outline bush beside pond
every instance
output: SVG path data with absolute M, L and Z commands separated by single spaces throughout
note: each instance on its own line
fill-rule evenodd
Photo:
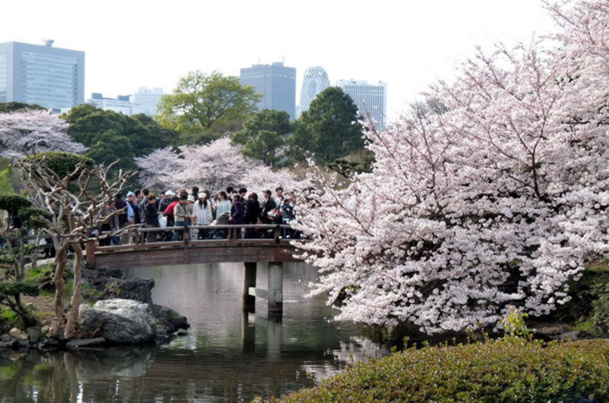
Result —
M 582 340 L 574 342 L 552 342 L 548 344 L 511 337 L 506 338 L 465 345 L 432 347 L 417 349 L 412 348 L 385 358 L 358 364 L 350 368 L 344 373 L 324 382 L 318 387 L 296 392 L 282 398 L 286 402 L 398 401 L 403 402 L 480 402 L 551 401 L 578 402 L 609 401 L 609 340 Z

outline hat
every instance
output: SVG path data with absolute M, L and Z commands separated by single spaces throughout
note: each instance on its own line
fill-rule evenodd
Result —
M 135 193 L 131 191 L 130 190 L 127 194 L 127 197 L 135 196 Z
M 187 199 L 187 201 L 192 202 L 194 203 L 195 199 L 194 201 L 194 197 L 193 195 L 189 195 Z
M 173 196 L 176 194 L 170 190 L 169 190 L 165 192 L 165 195 L 168 196 Z
M 201 192 L 198 196 L 198 198 L 207 198 L 207 194 L 203 192 Z

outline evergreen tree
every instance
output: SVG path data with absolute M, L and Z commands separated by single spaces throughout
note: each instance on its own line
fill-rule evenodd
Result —
M 292 126 L 289 120 L 289 115 L 286 111 L 281 111 L 265 109 L 254 116 L 246 122 L 243 129 L 230 135 L 232 144 L 239 144 L 243 145 L 242 154 L 246 157 L 261 161 L 265 165 L 271 167 L 276 167 L 279 163 L 282 157 L 282 148 L 286 141 L 286 137 L 292 130 Z
M 311 104 L 309 110 L 305 111 L 296 122 L 294 134 L 291 139 L 291 146 L 290 156 L 296 160 L 302 160 L 307 153 L 313 153 L 316 163 L 324 165 L 358 150 L 362 150 L 365 145 L 357 108 L 350 96 L 338 87 L 329 87 L 321 93 Z

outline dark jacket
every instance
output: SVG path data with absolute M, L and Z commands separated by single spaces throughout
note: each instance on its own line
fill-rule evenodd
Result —
M 115 201 L 115 206 L 116 210 L 122 211 L 118 214 L 118 219 L 119 227 L 121 228 L 125 226 L 127 222 L 127 206 L 126 201 L 122 199 L 116 198 Z
M 247 199 L 245 203 L 245 216 L 244 218 L 245 224 L 256 224 L 260 214 L 260 205 L 258 201 L 253 199 Z
M 154 227 L 159 227 L 158 214 L 158 212 L 156 204 L 151 204 L 147 203 L 144 208 L 145 218 L 145 222 L 147 226 Z
M 137 203 L 135 203 L 129 200 L 126 202 L 130 204 L 134 214 L 134 222 L 135 224 L 139 224 L 142 222 L 141 220 L 139 208 Z
M 293 204 L 291 202 L 287 201 L 283 203 L 282 214 L 283 212 L 283 219 L 287 222 L 291 221 L 295 219 L 294 208 Z
M 165 198 L 157 201 L 156 206 L 158 207 L 158 211 L 162 213 L 164 213 L 167 207 L 172 203 L 172 199 L 170 198 Z
M 232 217 L 231 223 L 234 224 L 244 224 L 244 206 L 242 202 L 240 201 L 236 201 L 232 203 L 231 212 L 231 219 Z
M 268 218 L 268 212 L 276 208 L 276 204 L 274 200 L 271 198 L 267 199 L 269 200 L 265 199 L 262 203 L 260 217 L 262 223 L 264 224 L 268 224 L 273 223 L 271 222 L 273 221 Z

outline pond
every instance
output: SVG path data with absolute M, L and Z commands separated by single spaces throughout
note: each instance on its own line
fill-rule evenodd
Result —
M 362 336 L 362 329 L 352 324 L 332 322 L 334 310 L 326 306 L 324 297 L 303 298 L 308 291 L 307 283 L 315 280 L 317 272 L 309 266 L 300 263 L 284 265 L 284 310 L 282 315 L 268 315 L 266 300 L 257 299 L 255 312 L 243 311 L 241 297 L 243 265 L 239 264 L 194 265 L 132 269 L 126 272 L 129 277 L 154 278 L 153 301 L 167 306 L 186 316 L 191 324 L 188 334 L 162 346 L 118 347 L 49 353 L 7 353 L 0 355 L 0 403 L 30 401 L 47 402 L 129 401 L 148 402 L 178 401 L 201 402 L 227 402 L 250 401 L 257 396 L 270 397 L 313 386 L 321 380 L 340 372 L 348 363 L 371 356 L 387 355 L 387 349 Z M 257 284 L 266 284 L 266 265 L 259 264 Z

